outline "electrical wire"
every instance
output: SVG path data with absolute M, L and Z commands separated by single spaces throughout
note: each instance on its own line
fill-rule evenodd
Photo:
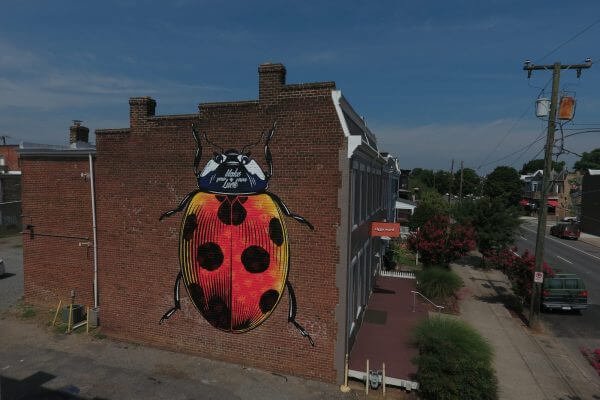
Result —
M 548 57 L 553 54 L 558 50 L 574 40 L 590 29 L 597 24 L 600 23 L 600 18 L 599 18 L 581 30 L 573 36 L 561 44 L 556 47 L 541 58 L 536 62 L 539 63 Z

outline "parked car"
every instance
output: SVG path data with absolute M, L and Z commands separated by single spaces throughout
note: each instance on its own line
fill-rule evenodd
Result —
M 562 223 L 552 226 L 550 230 L 550 234 L 559 237 L 564 238 L 568 238 L 576 240 L 580 237 L 580 229 L 579 225 L 572 223 Z
M 556 273 L 553 277 L 545 279 L 543 283 L 541 303 L 543 309 L 550 310 L 556 309 L 563 310 L 583 310 L 587 308 L 588 304 L 588 293 L 582 280 L 574 274 L 562 273 Z
M 580 222 L 578 220 L 578 217 L 570 216 L 566 216 L 568 217 L 564 217 L 560 220 L 563 222 L 567 222 L 574 223 Z

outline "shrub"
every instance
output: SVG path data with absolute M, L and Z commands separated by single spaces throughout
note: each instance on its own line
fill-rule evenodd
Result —
M 418 368 L 417 379 L 420 384 L 420 396 L 426 400 L 494 400 L 498 398 L 497 391 L 497 382 L 492 365 L 493 351 L 490 345 L 472 328 L 464 322 L 450 319 L 437 317 L 425 320 L 417 326 L 414 332 L 415 341 L 419 349 L 419 354 L 414 360 Z
M 511 250 L 506 249 L 495 251 L 489 251 L 484 254 L 485 258 L 504 273 L 510 280 L 514 294 L 527 303 L 530 301 L 533 285 L 533 277 L 535 269 L 535 256 L 526 250 L 520 257 L 516 252 L 516 247 Z M 555 273 L 547 263 L 543 260 L 542 267 L 545 276 L 554 276 Z
M 430 266 L 434 265 L 445 266 L 465 255 L 474 248 L 475 244 L 473 228 L 459 224 L 451 224 L 449 218 L 444 215 L 436 215 L 429 220 L 416 234 L 409 237 L 408 242 L 409 248 L 413 251 L 418 251 L 420 259 L 425 266 Z
M 418 285 L 420 292 L 430 299 L 437 299 L 449 297 L 457 291 L 462 285 L 462 280 L 457 274 L 450 270 L 437 267 L 431 267 L 417 273 Z

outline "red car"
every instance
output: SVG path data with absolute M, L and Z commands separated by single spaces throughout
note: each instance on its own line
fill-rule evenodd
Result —
M 580 235 L 580 229 L 578 225 L 572 224 L 563 223 L 552 226 L 550 230 L 550 234 L 559 237 L 563 238 L 567 238 L 577 240 Z

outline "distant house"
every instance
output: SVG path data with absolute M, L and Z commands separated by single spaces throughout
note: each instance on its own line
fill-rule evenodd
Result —
M 569 173 L 566 169 L 558 173 L 551 170 L 551 186 L 548 192 L 547 203 L 548 213 L 562 218 L 566 216 L 575 215 L 571 193 L 571 190 L 576 190 L 577 186 L 569 183 L 569 182 L 577 179 L 578 173 Z M 532 173 L 523 175 L 520 178 L 523 183 L 521 205 L 527 210 L 533 213 L 537 211 L 541 206 L 540 202 L 541 198 L 543 179 L 543 170 L 538 170 Z
M 21 175 L 19 162 L 18 145 L 0 145 L 0 233 L 4 233 L 8 231 L 20 231 L 21 227 Z
M 583 232 L 600 236 L 600 170 L 592 170 L 591 168 L 583 178 L 581 189 L 581 229 Z

